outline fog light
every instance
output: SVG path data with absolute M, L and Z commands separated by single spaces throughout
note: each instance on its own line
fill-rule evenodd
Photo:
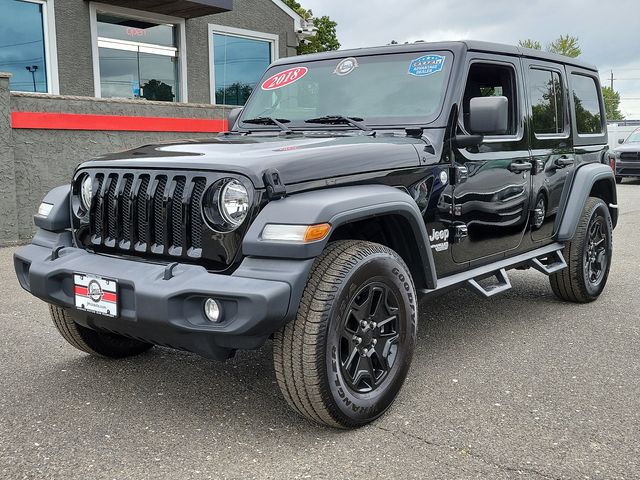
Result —
M 221 317 L 221 312 L 222 312 L 220 304 L 215 300 L 210 298 L 205 301 L 204 308 L 205 314 L 208 319 L 212 322 L 218 322 Z

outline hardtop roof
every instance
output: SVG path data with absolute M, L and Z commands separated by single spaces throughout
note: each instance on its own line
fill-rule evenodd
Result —
M 433 50 L 451 50 L 454 54 L 466 51 L 472 51 L 492 53 L 537 59 L 558 63 L 570 65 L 597 72 L 597 67 L 578 59 L 512 45 L 470 40 L 463 41 L 439 42 L 419 42 L 408 44 L 401 44 L 332 51 L 300 56 L 287 57 L 274 62 L 274 65 L 297 63 L 301 61 L 311 61 L 334 58 L 338 59 L 350 56 L 358 56 L 418 52 Z

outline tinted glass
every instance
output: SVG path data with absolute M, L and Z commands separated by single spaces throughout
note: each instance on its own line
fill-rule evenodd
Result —
M 103 14 L 97 14 L 97 28 L 99 37 L 103 37 L 122 40 L 152 44 L 172 47 L 176 47 L 175 34 L 175 27 L 171 25 L 158 24 L 132 19 Z
M 266 115 L 302 123 L 306 119 L 329 115 L 338 115 L 362 118 L 369 124 L 384 124 L 401 123 L 414 124 L 430 122 L 440 113 L 452 61 L 451 55 L 445 52 L 418 53 L 367 56 L 354 59 L 330 59 L 275 67 L 266 72 L 262 82 L 244 111 L 243 120 Z M 293 78 L 291 72 L 293 67 L 298 67 L 297 72 L 306 72 Z
M 602 118 L 596 82 L 593 78 L 576 74 L 572 74 L 573 94 L 574 96 L 577 130 L 579 134 L 598 134 L 602 133 Z
M 213 34 L 216 104 L 237 105 L 244 105 L 264 72 L 271 62 L 271 42 L 237 37 L 220 34 Z
M 139 53 L 140 78 L 141 90 L 140 95 L 148 100 L 163 101 L 175 101 L 178 89 L 177 76 L 177 58 L 143 53 Z
M 38 92 L 48 92 L 45 54 L 43 19 L 43 5 L 15 0 L 0 0 L 0 63 L 0 71 L 11 73 L 10 88 L 17 91 Z
M 504 135 L 516 135 L 518 128 L 518 107 L 515 70 L 511 67 L 493 64 L 473 63 L 469 70 L 468 76 L 463 99 L 463 117 L 466 130 L 470 132 L 470 107 L 471 99 L 480 97 L 499 96 L 503 96 L 507 98 L 509 107 L 508 128 Z
M 531 69 L 529 73 L 529 94 L 532 107 L 532 120 L 534 132 L 538 134 L 559 134 L 564 132 L 564 114 L 562 82 L 559 73 L 547 70 Z
M 640 130 L 637 130 L 631 134 L 625 141 L 625 143 L 640 143 Z
M 99 53 L 101 92 L 103 98 L 137 98 L 140 94 L 140 84 L 138 70 L 138 53 L 129 51 L 104 48 L 100 48 Z

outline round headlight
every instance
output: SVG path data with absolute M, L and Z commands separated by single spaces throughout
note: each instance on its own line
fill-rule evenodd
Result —
M 92 178 L 88 175 L 86 175 L 81 184 L 80 194 L 82 205 L 85 210 L 89 211 L 91 207 L 92 193 Z
M 248 192 L 245 186 L 238 180 L 226 178 L 215 182 L 208 190 L 203 200 L 203 208 L 206 218 L 217 232 L 230 232 L 237 228 L 245 219 L 248 213 L 250 200 Z
M 249 197 L 246 188 L 238 180 L 231 180 L 224 185 L 221 190 L 219 204 L 220 211 L 224 221 L 235 227 L 239 226 L 245 219 L 249 208 Z

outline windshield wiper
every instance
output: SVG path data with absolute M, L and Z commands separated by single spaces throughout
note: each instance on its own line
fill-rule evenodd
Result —
M 263 117 L 258 117 L 251 119 L 242 120 L 243 123 L 255 124 L 270 125 L 274 125 L 280 128 L 284 132 L 293 132 L 290 128 L 285 125 L 285 123 L 290 123 L 290 120 L 286 119 L 279 119 L 271 117 L 265 116 Z
M 358 117 L 350 117 L 339 115 L 328 115 L 324 116 L 305 120 L 305 123 L 330 124 L 345 124 L 350 125 L 364 131 L 371 131 L 371 128 L 362 123 L 363 119 Z

